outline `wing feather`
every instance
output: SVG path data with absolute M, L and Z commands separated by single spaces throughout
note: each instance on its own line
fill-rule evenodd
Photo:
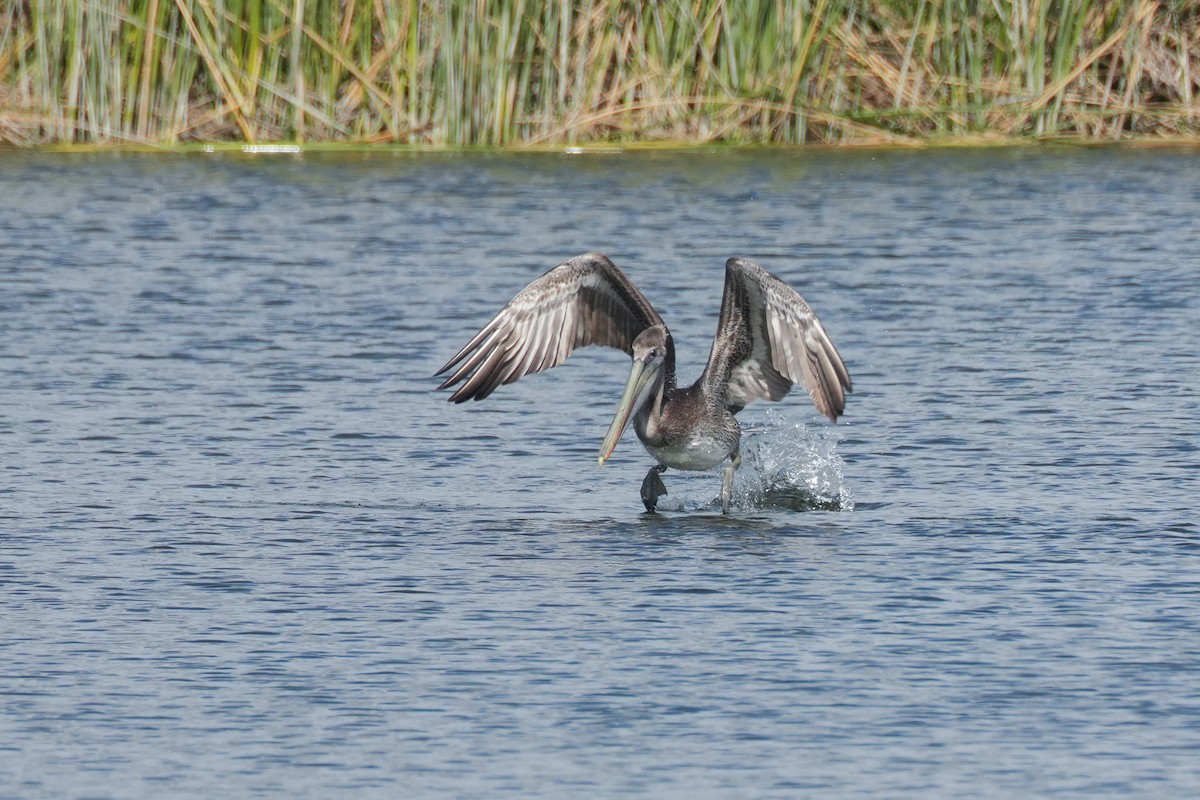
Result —
M 606 256 L 590 252 L 571 259 L 550 270 L 524 288 L 436 373 L 451 373 L 439 387 L 443 389 L 460 385 L 449 398 L 453 402 L 484 399 L 501 384 L 511 383 L 524 376 L 557 366 L 579 347 L 598 344 L 632 352 L 632 342 L 640 332 L 663 321 L 643 295 Z
M 562 315 L 566 307 L 559 305 L 541 318 L 536 335 L 537 358 L 534 371 L 542 371 L 556 365 L 553 358 L 557 345 L 556 318 Z
M 726 405 L 735 412 L 756 399 L 781 400 L 795 383 L 803 385 L 820 412 L 835 422 L 845 409 L 845 394 L 853 390 L 849 372 L 817 316 L 797 292 L 770 272 L 748 260 L 732 258 L 727 261 L 725 290 L 717 333 L 705 375 L 713 396 L 724 396 Z

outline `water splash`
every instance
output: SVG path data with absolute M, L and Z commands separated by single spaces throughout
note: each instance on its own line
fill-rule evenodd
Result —
M 851 511 L 854 506 L 852 495 L 844 483 L 843 462 L 836 452 L 838 431 L 827 427 L 812 429 L 802 423 L 788 421 L 778 412 L 769 409 L 762 424 L 744 427 L 741 448 L 743 459 L 735 478 L 733 502 L 733 510 L 750 511 L 784 510 L 801 511 Z M 706 473 L 686 473 L 672 470 L 664 477 L 670 494 L 659 501 L 660 511 L 690 511 L 719 509 L 720 470 Z
M 836 452 L 837 432 L 824 427 L 815 433 L 802 423 L 786 423 L 777 412 L 770 411 L 764 427 L 745 430 L 742 442 L 743 461 L 734 486 L 734 502 L 755 510 L 786 509 L 799 511 L 818 510 L 852 510 L 854 504 L 849 489 L 844 485 L 843 462 Z

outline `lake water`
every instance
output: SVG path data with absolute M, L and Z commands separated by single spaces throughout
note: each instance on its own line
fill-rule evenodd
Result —
M 714 152 L 566 155 L 0 155 L 0 797 L 827 798 L 1192 797 L 1200 795 L 1200 166 L 1196 150 L 1032 150 Z M 590 347 L 558 369 L 501 389 L 484 403 L 449 405 L 431 374 L 514 293 L 549 267 L 589 249 L 608 253 L 656 304 L 677 337 L 681 379 L 691 381 L 708 355 L 728 255 L 751 257 L 796 286 L 822 317 L 856 382 L 843 421 L 829 426 L 802 395 L 745 410 L 746 450 L 730 518 L 719 515 L 720 474 L 665 474 L 664 514 L 644 515 L 637 489 L 650 461 L 630 431 L 603 469 L 594 460 L 629 369 L 625 354 Z

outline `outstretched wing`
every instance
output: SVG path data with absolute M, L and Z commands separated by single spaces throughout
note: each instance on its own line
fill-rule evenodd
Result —
M 726 280 L 718 328 L 704 377 L 714 395 L 718 397 L 723 383 L 727 407 L 735 412 L 756 399 L 781 400 L 797 382 L 805 387 L 818 410 L 834 423 L 844 410 L 846 394 L 852 390 L 851 378 L 843 361 L 815 313 L 794 289 L 755 263 L 731 257 L 726 264 Z
M 643 295 L 608 258 L 595 252 L 577 256 L 543 274 L 522 290 L 452 358 L 436 374 L 454 370 L 439 388 L 443 389 L 463 383 L 448 399 L 456 403 L 486 398 L 498 386 L 558 365 L 578 347 L 593 345 L 611 346 L 632 353 L 632 342 L 641 331 L 663 321 Z

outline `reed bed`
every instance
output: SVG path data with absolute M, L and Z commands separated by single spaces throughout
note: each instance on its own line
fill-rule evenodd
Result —
M 1188 0 L 646 0 L 0 0 L 0 143 L 111 143 L 167 145 L 197 141 L 386 143 L 453 146 L 649 141 L 756 143 L 881 143 L 978 136 L 1101 139 L 1196 136 L 1200 131 L 1200 3 Z

